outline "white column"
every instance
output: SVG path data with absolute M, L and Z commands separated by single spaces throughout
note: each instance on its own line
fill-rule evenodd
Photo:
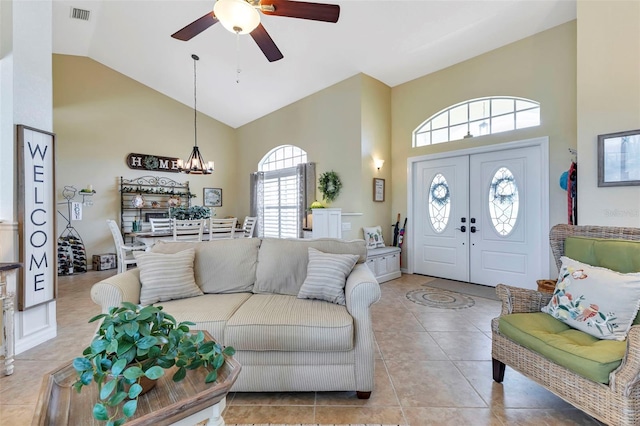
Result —
M 16 125 L 21 124 L 49 132 L 53 132 L 52 94 L 52 0 L 0 0 L 0 179 L 2 186 L 0 193 L 0 261 L 10 262 L 19 260 L 17 202 L 18 197 L 16 161 Z M 55 300 L 15 314 L 15 349 L 18 354 L 56 336 Z M 17 292 L 15 279 L 7 282 L 7 291 Z M 56 244 L 54 239 L 50 244 Z

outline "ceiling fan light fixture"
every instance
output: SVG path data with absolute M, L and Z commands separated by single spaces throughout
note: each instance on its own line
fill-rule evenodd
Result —
M 259 12 L 250 4 L 244 0 L 218 0 L 215 4 L 213 10 L 215 16 L 228 31 L 239 34 L 247 34 L 252 32 L 260 23 L 260 19 Z

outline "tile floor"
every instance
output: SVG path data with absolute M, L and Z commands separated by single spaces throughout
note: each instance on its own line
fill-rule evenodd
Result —
M 224 417 L 227 423 L 314 423 L 327 424 L 372 423 L 399 425 L 599 425 L 596 421 L 512 370 L 507 369 L 504 384 L 492 382 L 490 349 L 491 343 L 490 320 L 499 313 L 499 302 L 474 296 L 475 304 L 471 309 L 443 310 L 415 304 L 404 297 L 407 292 L 428 283 L 432 278 L 418 275 L 404 275 L 398 279 L 382 284 L 382 299 L 373 308 L 374 329 L 379 350 L 376 359 L 376 387 L 369 400 L 358 400 L 353 392 L 259 393 L 230 393 Z M 59 296 L 57 304 L 58 337 L 17 356 L 14 375 L 0 378 L 0 425 L 30 425 L 43 375 L 81 352 L 91 339 L 95 325 L 85 322 L 100 311 L 91 301 L 88 293 L 92 284 L 111 275 L 114 271 L 90 272 L 85 274 L 59 278 Z

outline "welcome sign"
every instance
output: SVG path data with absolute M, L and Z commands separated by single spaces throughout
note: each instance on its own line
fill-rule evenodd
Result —
M 20 260 L 23 265 L 23 272 L 19 283 L 18 306 L 20 311 L 53 300 L 56 292 L 55 217 L 55 180 L 54 163 L 55 157 L 54 134 L 24 126 L 18 124 L 18 183 L 19 187 L 18 218 L 20 246 Z

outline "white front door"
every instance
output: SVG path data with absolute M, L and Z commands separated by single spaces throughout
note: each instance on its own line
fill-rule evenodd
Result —
M 469 252 L 468 248 L 469 238 L 466 221 L 469 207 L 469 156 L 459 156 L 439 160 L 420 162 L 415 168 L 415 179 L 418 183 L 417 188 L 415 223 L 416 252 L 415 273 L 444 277 L 461 281 L 469 281 Z
M 541 154 L 539 145 L 475 154 L 455 156 L 418 162 L 413 166 L 414 177 L 413 213 L 415 218 L 414 273 L 494 286 L 500 282 L 523 287 L 531 287 L 536 280 L 547 275 L 542 255 L 543 238 L 542 219 L 547 213 L 543 211 L 542 171 L 540 166 Z

